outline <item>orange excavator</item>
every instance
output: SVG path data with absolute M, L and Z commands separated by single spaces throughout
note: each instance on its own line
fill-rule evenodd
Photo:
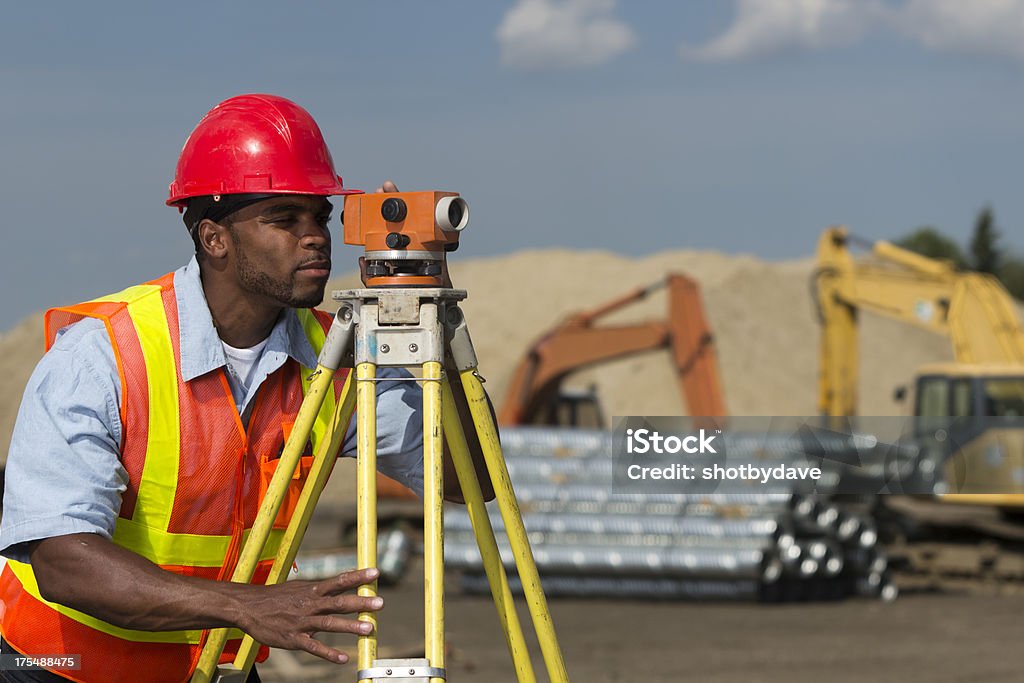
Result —
M 605 427 L 604 420 L 595 392 L 575 393 L 563 389 L 562 383 L 571 374 L 587 367 L 638 353 L 668 349 L 683 400 L 692 417 L 725 417 L 726 411 L 714 342 L 705 314 L 698 283 L 682 274 L 670 274 L 659 282 L 639 288 L 589 311 L 577 312 L 546 333 L 528 349 L 516 369 L 498 416 L 500 425 L 543 425 L 569 427 Z M 663 288 L 667 294 L 667 316 L 665 320 L 623 325 L 595 325 L 600 319 L 631 304 L 642 300 Z M 392 480 L 378 474 L 379 497 L 416 500 L 415 494 Z
M 517 367 L 498 416 L 502 425 L 531 424 L 574 427 L 603 426 L 604 419 L 594 393 L 575 395 L 563 390 L 562 383 L 572 373 L 587 367 L 642 352 L 668 349 L 683 399 L 690 415 L 716 417 L 726 414 L 713 338 L 706 318 L 697 283 L 685 275 L 671 274 L 659 282 L 635 290 L 589 311 L 575 313 L 544 335 L 530 347 Z M 644 299 L 664 287 L 667 294 L 667 316 L 665 320 L 623 325 L 596 325 L 600 319 L 633 303 Z

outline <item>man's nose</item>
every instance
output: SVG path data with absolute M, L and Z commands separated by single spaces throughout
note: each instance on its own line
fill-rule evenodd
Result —
M 311 248 L 320 248 L 330 245 L 331 239 L 329 227 L 321 225 L 316 219 L 311 218 L 303 222 L 303 231 L 300 239 L 304 246 Z

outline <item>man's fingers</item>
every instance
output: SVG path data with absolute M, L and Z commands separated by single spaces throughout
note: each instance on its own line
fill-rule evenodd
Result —
M 341 613 L 372 612 L 381 610 L 384 605 L 383 599 L 378 596 L 372 597 L 363 597 L 352 595 L 343 595 L 334 599 L 333 603 L 323 611 L 336 614 Z
M 371 583 L 379 577 L 380 573 L 378 569 L 374 568 L 361 569 L 345 572 L 329 579 L 322 581 L 318 587 L 320 589 L 318 592 L 323 595 L 332 595 L 355 588 L 359 586 Z
M 301 649 L 311 654 L 333 663 L 343 664 L 348 662 L 349 658 L 347 654 L 339 650 L 330 647 L 312 637 L 308 637 L 303 640 Z
M 373 624 L 367 621 L 361 621 L 354 619 L 349 619 L 332 615 L 326 615 L 318 617 L 313 617 L 308 622 L 312 630 L 318 632 L 345 633 L 349 633 L 362 636 L 371 634 L 373 630 Z
M 375 190 L 377 193 L 388 192 L 398 192 L 398 189 L 395 183 L 389 179 L 389 180 L 384 181 L 384 183 Z

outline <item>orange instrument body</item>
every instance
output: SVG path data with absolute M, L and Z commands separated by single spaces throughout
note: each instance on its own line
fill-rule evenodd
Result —
M 469 207 L 458 193 L 438 191 L 414 192 L 375 193 L 349 196 L 345 202 L 343 217 L 345 243 L 364 247 L 367 264 L 366 283 L 367 287 L 393 287 L 398 286 L 443 287 L 445 254 L 458 248 L 460 232 L 468 223 Z

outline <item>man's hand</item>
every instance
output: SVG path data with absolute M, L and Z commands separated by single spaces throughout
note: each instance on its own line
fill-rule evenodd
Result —
M 380 610 L 384 605 L 381 597 L 362 597 L 345 593 L 377 579 L 380 571 L 374 568 L 346 572 L 322 581 L 291 581 L 271 587 L 252 587 L 251 594 L 242 597 L 244 613 L 239 620 L 239 627 L 260 643 L 273 647 L 304 651 L 334 663 L 348 662 L 348 655 L 327 645 L 313 636 L 317 633 L 348 633 L 366 635 L 372 632 L 372 624 L 352 619 L 342 618 L 336 615 Z
M 296 581 L 274 586 L 251 585 L 184 576 L 166 571 L 148 560 L 96 534 L 82 533 L 44 539 L 30 544 L 30 557 L 43 598 L 71 607 L 119 627 L 147 631 L 164 631 L 237 627 L 253 636 L 258 642 L 275 647 L 303 650 L 337 664 L 348 661 L 347 655 L 313 638 L 317 632 L 367 634 L 372 625 L 336 615 L 382 609 L 383 600 L 343 594 L 357 586 L 375 581 L 380 573 L 374 568 L 351 571 L 323 581 Z

